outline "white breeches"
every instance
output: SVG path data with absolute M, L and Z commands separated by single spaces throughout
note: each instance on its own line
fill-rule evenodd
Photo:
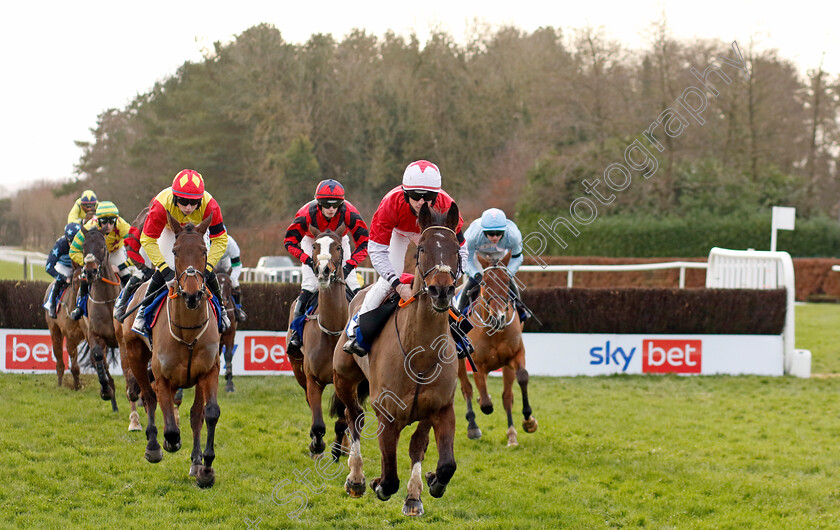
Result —
M 318 290 L 317 276 L 308 265 L 302 264 L 301 269 L 302 279 L 301 286 L 302 290 L 313 292 Z M 305 235 L 300 244 L 301 248 L 307 255 L 312 256 L 313 260 L 318 260 L 314 248 L 315 240 L 309 235 Z M 349 237 L 345 234 L 342 238 L 342 243 L 343 253 L 345 264 L 352 254 L 350 248 Z M 360 284 L 354 270 L 349 277 L 345 279 L 347 286 L 354 291 L 360 288 Z
M 406 252 L 410 241 L 408 237 L 394 231 L 392 233 L 389 245 L 389 259 L 395 272 L 399 277 L 403 272 Z M 378 307 L 393 289 L 389 282 L 380 277 L 366 295 L 358 313 L 362 314 Z

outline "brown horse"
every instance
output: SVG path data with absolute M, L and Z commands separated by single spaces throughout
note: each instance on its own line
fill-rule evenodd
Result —
M 75 269 L 72 281 L 66 288 L 59 301 L 60 306 L 56 313 L 56 318 L 50 318 L 49 312 L 45 310 L 46 323 L 50 333 L 53 352 L 56 363 L 57 382 L 59 387 L 62 386 L 65 367 L 63 352 L 65 345 L 69 355 L 70 365 L 70 370 L 74 380 L 73 389 L 78 391 L 81 387 L 80 380 L 80 371 L 78 359 L 78 345 L 85 340 L 86 331 L 83 322 L 71 319 L 70 314 L 76 304 L 76 294 L 80 283 L 79 276 L 80 269 Z M 48 300 L 53 283 L 47 289 L 44 298 L 44 303 Z
M 475 325 L 468 335 L 475 348 L 473 359 L 477 369 L 473 376 L 480 395 L 479 405 L 484 414 L 491 414 L 494 408 L 487 390 L 487 374 L 499 368 L 503 369 L 503 405 L 506 411 L 508 424 L 507 434 L 509 447 L 518 445 L 517 435 L 512 416 L 513 394 L 512 386 L 515 378 L 521 388 L 523 402 L 523 429 L 530 434 L 537 430 L 537 421 L 531 414 L 527 391 L 529 375 L 525 367 L 525 352 L 522 336 L 523 325 L 514 306 L 509 287 L 511 279 L 507 268 L 510 258 L 509 252 L 502 260 L 485 258 L 477 253 L 477 257 L 484 270 L 481 291 L 469 320 Z M 465 364 L 462 359 L 459 364 L 459 375 L 462 393 L 467 404 L 468 436 L 471 440 L 481 438 L 481 432 L 476 423 L 472 405 L 473 391 L 466 372 Z
M 212 464 L 215 458 L 214 445 L 215 428 L 221 413 L 217 400 L 219 368 L 219 334 L 203 275 L 206 266 L 207 252 L 203 236 L 212 220 L 212 215 L 196 227 L 189 223 L 183 228 L 173 217 L 168 216 L 168 223 L 175 235 L 174 248 L 176 282 L 164 301 L 153 330 L 152 350 L 142 336 L 131 330 L 133 319 L 126 319 L 121 327 L 131 370 L 139 383 L 145 408 L 148 416 L 146 458 L 149 462 L 156 463 L 162 459 L 161 447 L 158 443 L 155 411 L 159 400 L 164 418 L 164 449 L 174 453 L 181 448 L 180 431 L 175 419 L 173 395 L 178 388 L 196 387 L 195 398 L 190 414 L 193 437 L 190 476 L 195 476 L 197 485 L 203 488 L 211 487 L 216 482 Z M 207 423 L 207 439 L 204 453 L 200 448 L 202 421 Z M 138 288 L 135 299 L 141 299 L 146 295 L 147 283 Z M 150 383 L 147 368 L 150 359 L 154 382 Z
M 449 329 L 450 303 L 455 291 L 454 283 L 459 269 L 459 245 L 455 231 L 459 222 L 458 207 L 453 203 L 447 214 L 432 212 L 424 203 L 419 215 L 420 236 L 417 246 L 415 274 L 412 286 L 413 297 L 389 317 L 381 333 L 373 342 L 369 356 L 357 358 L 336 347 L 334 357 L 334 379 L 337 395 L 347 407 L 347 420 L 350 427 L 352 442 L 348 462 L 351 469 L 344 487 L 351 496 L 358 497 L 364 493 L 365 483 L 360 446 L 364 417 L 358 397 L 358 385 L 367 377 L 378 423 L 377 433 L 381 452 L 381 476 L 370 481 L 378 499 L 385 500 L 398 491 L 397 447 L 401 431 L 413 422 L 419 422 L 410 442 L 411 473 L 402 514 L 415 516 L 423 514 L 421 465 L 429 442 L 429 430 L 434 427 L 439 457 L 435 473 L 425 473 L 430 493 L 435 498 L 442 496 L 456 469 L 454 454 L 455 417 L 453 403 L 458 371 L 455 348 Z M 361 294 L 351 302 L 351 311 L 357 310 L 363 300 Z M 345 336 L 337 343 L 343 346 Z
M 84 319 L 88 344 L 100 385 L 100 395 L 102 399 L 111 401 L 113 410 L 117 411 L 113 379 L 110 374 L 105 354 L 106 348 L 115 348 L 119 346 L 115 333 L 112 314 L 115 301 L 120 291 L 120 283 L 108 260 L 109 256 L 104 234 L 96 228 L 87 230 L 82 226 L 81 231 L 85 237 L 83 245 L 84 266 L 82 270 L 81 281 L 88 284 L 87 315 Z
M 325 387 L 333 382 L 333 354 L 348 317 L 348 305 L 342 266 L 344 261 L 341 236 L 330 230 L 321 233 L 313 227 L 313 235 L 315 239 L 314 258 L 317 262 L 318 306 L 317 311 L 305 320 L 302 334 L 303 344 L 301 355 L 289 357 L 296 379 L 304 390 L 312 416 L 309 451 L 314 455 L 321 454 L 325 449 L 324 437 L 326 432 L 322 408 L 322 395 Z M 338 399 L 334 399 L 330 411 L 337 416 L 335 427 L 336 442 L 332 450 L 333 459 L 337 461 L 347 428 L 344 405 Z
M 235 388 L 233 382 L 232 363 L 237 322 L 235 318 L 232 318 L 230 327 L 221 335 L 220 342 L 220 354 L 224 356 L 226 368 L 225 377 L 226 381 L 225 392 L 234 392 Z M 224 304 L 229 315 L 235 315 L 235 305 L 232 298 L 232 283 L 229 269 L 222 270 L 217 267 L 215 271 L 219 283 L 221 295 L 224 300 L 220 301 Z

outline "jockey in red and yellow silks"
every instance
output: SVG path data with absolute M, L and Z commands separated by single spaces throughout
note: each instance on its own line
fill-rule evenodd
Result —
M 222 301 L 219 285 L 213 269 L 224 253 L 227 245 L 227 236 L 220 207 L 216 201 L 204 188 L 204 180 L 196 170 L 184 169 L 175 176 L 172 186 L 160 192 L 150 203 L 150 208 L 140 238 L 142 248 L 155 268 L 147 293 L 153 293 L 162 289 L 168 281 L 174 279 L 174 260 L 171 266 L 166 260 L 171 254 L 171 246 L 161 247 L 159 241 L 168 224 L 168 213 L 182 225 L 189 223 L 197 225 L 212 214 L 212 223 L 208 230 L 210 242 L 204 274 L 206 284 L 217 298 Z M 144 334 L 145 305 L 138 309 L 133 328 L 138 333 Z M 223 305 L 221 311 L 222 326 L 225 330 L 231 325 Z M 120 301 L 124 303 L 122 298 L 128 298 L 125 292 Z

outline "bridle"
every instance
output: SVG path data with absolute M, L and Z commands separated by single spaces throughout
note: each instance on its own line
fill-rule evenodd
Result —
M 322 253 L 317 255 L 317 261 L 326 260 L 333 265 L 333 269 L 328 277 L 328 285 L 335 283 L 346 285 L 346 280 L 338 276 L 338 272 L 342 267 L 344 262 L 343 255 L 343 247 L 340 240 L 334 240 L 338 246 L 339 256 L 337 260 L 328 254 Z M 340 336 L 344 330 L 343 327 L 336 331 L 325 328 L 320 320 L 320 312 L 312 317 L 307 316 L 305 320 L 315 320 L 322 332 L 330 336 Z
M 96 268 L 91 271 L 93 275 L 89 275 L 87 268 L 83 268 L 81 280 L 86 282 L 91 289 L 88 293 L 88 300 L 96 304 L 103 304 L 113 302 L 117 299 L 119 295 L 112 299 L 108 300 L 97 300 L 93 298 L 92 292 L 92 285 L 97 281 L 101 281 L 108 284 L 119 286 L 120 282 L 107 279 L 102 274 L 102 266 L 107 260 L 108 256 L 107 245 L 104 249 L 105 254 L 102 259 L 97 258 L 92 251 L 84 255 L 84 264 L 94 263 Z M 99 231 L 91 231 L 87 233 L 95 232 L 101 234 Z
M 512 299 L 510 289 L 506 288 L 506 294 L 504 295 L 488 293 L 484 286 L 486 282 L 482 282 L 479 297 L 488 302 L 492 300 L 498 300 L 502 301 L 505 308 L 505 315 L 510 311 L 511 315 L 510 319 L 504 323 L 504 328 L 511 324 L 512 324 L 516 316 L 516 312 L 513 309 Z M 508 283 L 510 280 L 510 273 L 506 267 L 498 265 L 499 261 L 495 261 L 494 265 L 484 268 L 484 273 L 490 270 L 503 270 L 508 278 Z M 489 303 L 488 306 L 488 313 L 491 318 L 495 319 L 495 315 L 489 314 Z
M 423 246 L 418 246 L 417 252 L 415 256 L 415 270 L 419 271 L 422 281 L 422 286 L 420 290 L 412 295 L 408 300 L 399 300 L 399 307 L 404 307 L 414 301 L 417 296 L 424 294 L 428 294 L 428 285 L 426 281 L 427 277 L 434 272 L 439 272 L 448 273 L 455 282 L 462 271 L 460 255 L 457 261 L 457 265 L 454 272 L 451 266 L 443 264 L 437 264 L 431 267 L 424 272 L 421 267 L 420 262 L 420 252 Z M 442 229 L 450 232 L 455 235 L 457 240 L 457 235 L 455 231 L 449 227 L 437 225 L 426 227 L 421 233 L 420 238 L 422 238 L 426 231 L 433 229 Z

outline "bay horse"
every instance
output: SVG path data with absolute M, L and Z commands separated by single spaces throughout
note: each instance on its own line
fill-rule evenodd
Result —
M 226 392 L 234 392 L 235 388 L 233 382 L 232 363 L 237 322 L 236 318 L 232 318 L 230 327 L 220 336 L 220 355 L 224 356 L 226 368 L 225 375 L 226 382 L 225 389 Z M 215 270 L 223 300 L 221 301 L 224 305 L 229 315 L 235 315 L 236 308 L 232 298 L 232 282 L 229 269 L 221 269 L 217 267 Z M 176 404 L 180 405 L 180 401 Z
M 300 355 L 288 355 L 296 379 L 305 392 L 307 402 L 311 411 L 312 419 L 309 450 L 312 455 L 322 454 L 325 449 L 324 438 L 326 431 L 322 407 L 322 397 L 324 388 L 333 382 L 333 354 L 348 318 L 348 304 L 343 269 L 344 260 L 341 236 L 330 230 L 322 232 L 313 227 L 311 231 L 315 241 L 313 252 L 317 264 L 318 306 L 314 313 L 306 318 L 301 336 L 303 344 Z M 331 413 L 337 417 L 334 430 L 336 437 L 332 450 L 333 459 L 337 461 L 347 428 L 344 406 L 338 398 L 332 398 Z M 288 322 L 291 326 L 293 313 Z
M 100 385 L 100 397 L 104 400 L 111 400 L 113 411 L 118 411 L 115 396 L 115 387 L 109 369 L 105 354 L 107 348 L 116 349 L 119 345 L 114 329 L 112 316 L 114 303 L 120 292 L 120 282 L 108 261 L 109 255 L 104 234 L 97 228 L 87 229 L 83 226 L 81 230 L 84 236 L 82 251 L 84 263 L 80 280 L 88 285 L 87 316 L 83 317 L 87 330 L 86 336 Z
M 164 450 L 175 453 L 181 446 L 180 431 L 175 418 L 173 395 L 178 388 L 196 387 L 190 418 L 193 436 L 190 476 L 195 476 L 197 485 L 202 488 L 212 487 L 216 481 L 212 464 L 215 458 L 214 445 L 215 430 L 220 414 L 217 398 L 219 369 L 219 331 L 204 280 L 207 255 L 207 248 L 203 237 L 212 221 L 211 215 L 196 227 L 189 222 L 183 227 L 169 214 L 167 223 L 176 236 L 173 249 L 176 280 L 164 300 L 153 329 L 152 348 L 145 338 L 131 330 L 133 319 L 126 319 L 121 326 L 130 367 L 140 386 L 144 405 L 148 416 L 146 458 L 151 463 L 160 462 L 163 456 L 157 438 L 158 432 L 155 422 L 155 412 L 159 401 L 164 420 Z M 204 453 L 200 448 L 200 438 L 203 421 L 207 423 L 207 437 Z M 144 299 L 149 282 L 137 288 L 135 299 Z M 154 382 L 150 383 L 147 368 L 150 359 Z
M 455 280 L 460 269 L 459 244 L 456 235 L 459 218 L 457 205 L 453 203 L 446 215 L 434 212 L 424 203 L 418 217 L 421 234 L 418 241 L 412 290 L 415 294 L 407 303 L 402 301 L 373 342 L 370 354 L 360 358 L 345 352 L 341 346 L 336 347 L 334 355 L 334 381 L 337 395 L 345 405 L 352 443 L 348 460 L 350 471 L 344 488 L 352 497 L 359 497 L 365 492 L 365 480 L 360 446 L 364 417 L 358 397 L 359 384 L 367 378 L 378 424 L 377 432 L 381 453 L 381 476 L 373 479 L 370 485 L 380 500 L 387 500 L 400 489 L 397 468 L 397 448 L 401 431 L 410 424 L 419 422 L 410 442 L 411 473 L 407 488 L 407 495 L 402 511 L 403 515 L 418 516 L 423 514 L 421 465 L 429 442 L 429 430 L 434 427 L 439 457 L 436 470 L 425 475 L 430 494 L 437 498 L 442 496 L 456 469 L 454 454 L 455 417 L 453 404 L 458 372 L 455 347 L 450 334 L 449 321 L 450 304 L 455 291 Z M 358 310 L 364 296 L 360 292 L 351 303 L 350 312 Z M 337 344 L 344 345 L 346 331 Z
M 475 255 L 484 270 L 480 294 L 469 317 L 474 326 L 468 335 L 475 348 L 473 358 L 476 368 L 473 377 L 480 396 L 479 405 L 484 415 L 494 412 L 491 398 L 487 391 L 487 378 L 489 373 L 499 368 L 503 370 L 503 405 L 507 414 L 508 428 L 506 432 L 509 447 L 518 445 L 517 435 L 512 416 L 513 394 L 512 386 L 515 378 L 521 389 L 523 404 L 523 428 L 528 434 L 537 431 L 538 424 L 532 413 L 528 398 L 527 387 L 529 376 L 525 366 L 525 351 L 522 336 L 523 325 L 514 306 L 509 286 L 512 279 L 507 268 L 511 256 L 508 252 L 502 259 L 486 258 L 480 254 Z M 467 375 L 464 360 L 459 361 L 459 376 L 462 393 L 467 405 L 468 438 L 477 439 L 481 437 L 481 432 L 476 423 L 472 405 L 473 391 Z
M 50 334 L 53 352 L 56 363 L 57 382 L 58 386 L 62 386 L 64 373 L 66 369 L 63 354 L 65 347 L 69 354 L 70 370 L 74 380 L 73 389 L 78 391 L 81 387 L 80 378 L 80 369 L 78 359 L 78 345 L 85 340 L 86 333 L 83 322 L 79 320 L 74 320 L 69 316 L 76 304 L 76 295 L 80 282 L 79 275 L 80 271 L 74 264 L 74 272 L 73 277 L 58 302 L 60 306 L 56 313 L 56 318 L 50 318 L 48 310 L 45 309 L 45 316 L 48 329 Z M 44 297 L 44 303 L 48 300 L 53 283 L 49 285 Z

